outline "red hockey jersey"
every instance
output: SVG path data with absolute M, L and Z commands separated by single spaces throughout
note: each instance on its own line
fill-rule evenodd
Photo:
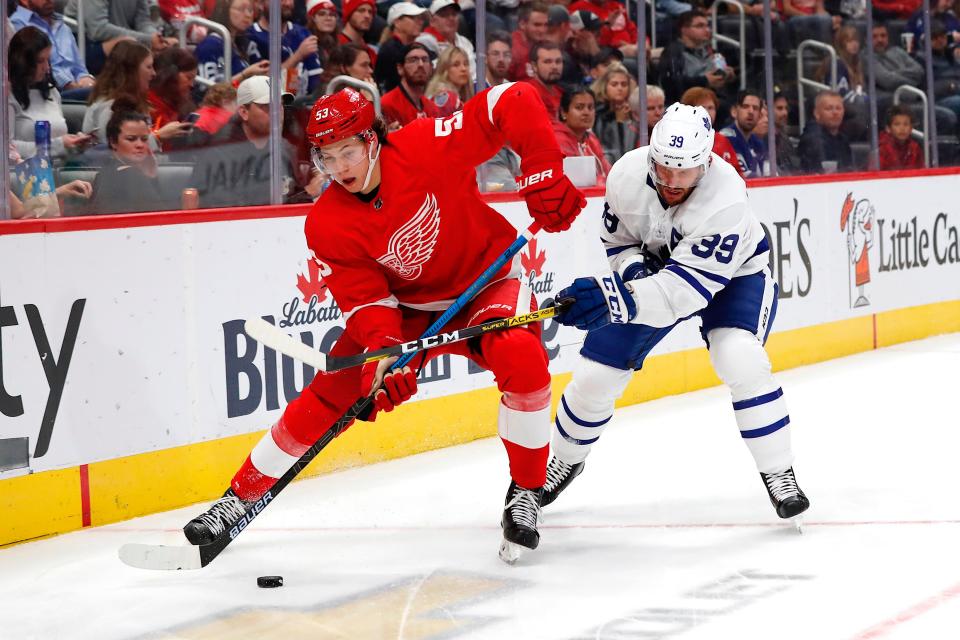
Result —
M 400 305 L 419 309 L 444 310 L 518 236 L 513 226 L 479 197 L 474 167 L 490 158 L 507 142 L 520 154 L 524 173 L 551 166 L 559 170 L 561 156 L 543 106 L 533 87 L 526 83 L 510 83 L 488 89 L 467 102 L 463 110 L 446 119 L 419 119 L 390 135 L 380 154 L 382 180 L 375 198 L 367 203 L 334 182 L 314 205 L 306 220 L 305 237 L 329 288 L 347 319 L 346 329 L 358 343 L 372 347 L 380 346 L 385 336 L 400 336 Z M 512 270 L 509 264 L 497 277 L 506 278 Z

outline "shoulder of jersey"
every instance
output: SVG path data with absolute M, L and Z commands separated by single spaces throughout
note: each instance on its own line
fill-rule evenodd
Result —
M 614 163 L 608 176 L 607 182 L 608 188 L 612 184 L 616 186 L 623 186 L 637 180 L 641 184 L 645 184 L 648 172 L 647 163 L 647 146 L 629 151 Z

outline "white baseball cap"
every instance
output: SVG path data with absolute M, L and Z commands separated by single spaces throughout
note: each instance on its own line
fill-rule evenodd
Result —
M 455 0 L 433 0 L 430 6 L 430 10 L 431 14 L 435 14 L 441 10 L 449 6 L 455 6 L 459 9 L 460 8 L 458 2 Z
M 393 25 L 395 21 L 401 17 L 408 16 L 419 16 L 427 10 L 411 2 L 404 1 L 393 4 L 388 11 L 387 16 L 387 21 L 388 25 Z
M 246 105 L 251 103 L 264 104 L 270 104 L 270 84 L 269 77 L 262 75 L 256 75 L 243 80 L 239 85 L 237 89 L 237 105 Z M 281 102 L 285 105 L 291 103 L 294 96 L 287 92 L 281 92 Z

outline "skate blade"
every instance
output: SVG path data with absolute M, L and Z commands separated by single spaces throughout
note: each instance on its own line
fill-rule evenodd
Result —
M 499 551 L 499 557 L 506 563 L 512 565 L 520 558 L 527 549 L 527 548 L 504 539 L 501 544 Z
M 803 528 L 804 522 L 802 515 L 798 515 L 789 519 L 790 521 L 796 529 L 797 533 L 801 534 L 805 533 L 804 532 Z

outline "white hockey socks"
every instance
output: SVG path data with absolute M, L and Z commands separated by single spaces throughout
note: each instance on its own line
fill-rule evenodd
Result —
M 582 462 L 588 455 L 591 447 L 600 437 L 613 414 L 615 400 L 622 394 L 632 375 L 633 371 L 616 369 L 581 357 L 575 368 L 572 381 L 566 388 L 557 409 L 552 440 L 553 454 L 562 461 L 570 465 Z

